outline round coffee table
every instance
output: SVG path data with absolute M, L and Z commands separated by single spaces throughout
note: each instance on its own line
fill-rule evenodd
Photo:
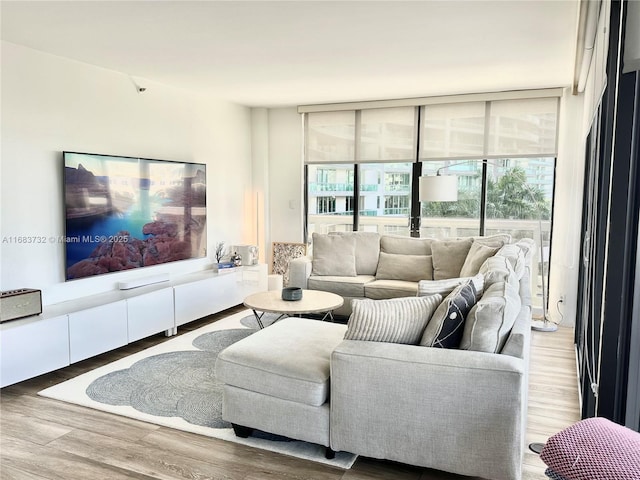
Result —
M 262 318 L 265 313 L 276 313 L 281 314 L 274 322 L 288 316 L 298 315 L 312 313 L 320 313 L 325 312 L 323 321 L 328 318 L 333 321 L 333 310 L 340 307 L 345 302 L 341 296 L 328 292 L 313 290 L 302 290 L 302 299 L 294 301 L 286 301 L 281 298 L 282 292 L 280 290 L 255 293 L 249 296 L 244 301 L 244 305 L 252 309 L 260 328 L 264 328 L 262 322 Z

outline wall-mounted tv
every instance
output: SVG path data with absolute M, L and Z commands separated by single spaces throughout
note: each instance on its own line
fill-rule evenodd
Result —
M 66 280 L 70 280 L 206 256 L 206 165 L 202 164 L 72 152 L 64 152 L 65 241 L 66 253 Z

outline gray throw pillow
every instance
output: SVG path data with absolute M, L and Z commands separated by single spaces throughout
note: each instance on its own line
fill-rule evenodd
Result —
M 426 297 L 410 297 L 382 300 L 356 299 L 352 300 L 352 313 L 349 319 L 345 339 L 417 345 L 430 318 L 442 300 L 442 296 L 437 295 Z
M 427 326 L 420 341 L 420 345 L 424 346 L 444 348 L 458 348 L 463 335 L 465 320 L 476 301 L 476 292 L 472 281 L 468 281 L 454 289 L 443 301 L 437 308 Z
M 499 249 L 499 247 L 491 247 L 475 242 L 471 246 L 464 263 L 460 272 L 460 277 L 469 277 L 478 274 L 480 268 L 487 258 L 494 256 Z
M 412 255 L 392 254 L 380 252 L 376 275 L 376 279 L 381 280 L 400 280 L 417 282 L 421 280 L 433 278 L 432 256 L 428 255 Z
M 466 320 L 460 347 L 462 349 L 492 353 L 499 353 L 503 347 L 520 311 L 521 303 L 518 291 L 505 282 L 499 282 L 488 287 L 483 296 L 471 310 Z
M 460 240 L 447 240 L 433 241 L 431 244 L 433 267 L 433 279 L 438 280 L 457 277 L 461 277 L 460 273 L 470 249 L 472 245 L 472 239 L 462 239 Z
M 353 277 L 357 276 L 355 262 L 355 246 L 357 240 L 352 236 L 327 235 L 314 233 L 313 236 L 313 248 L 312 275 L 323 276 L 348 276 Z
M 419 255 L 432 255 L 431 247 L 432 239 L 424 238 L 416 238 L 404 236 L 392 235 L 382 235 L 380 239 L 380 247 L 382 252 L 396 254 Z
M 493 284 L 503 282 L 509 283 L 512 287 L 518 289 L 519 287 L 519 280 L 513 269 L 511 262 L 505 257 L 504 257 L 498 253 L 492 257 L 490 257 L 484 262 L 479 271 L 484 277 L 484 286 L 486 290 Z
M 495 247 L 499 248 L 506 244 L 511 243 L 512 238 L 510 234 L 505 233 L 493 234 L 495 235 L 473 237 L 474 242 L 486 246 L 491 247 Z

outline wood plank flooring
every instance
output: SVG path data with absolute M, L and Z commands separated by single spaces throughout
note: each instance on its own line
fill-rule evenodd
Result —
M 119 349 L 36 378 L 0 390 L 0 480 L 117 480 L 121 479 L 276 480 L 452 480 L 471 479 L 438 471 L 360 457 L 353 468 L 347 471 L 219 440 L 154 425 L 37 396 L 40 390 L 167 340 L 163 335 L 156 335 Z M 579 420 L 578 394 L 572 328 L 561 328 L 555 333 L 533 332 L 528 417 L 526 442 L 543 442 L 551 435 Z M 527 450 L 523 463 L 523 480 L 543 480 L 545 466 L 535 454 Z M 244 308 L 237 307 L 179 328 L 181 335 Z

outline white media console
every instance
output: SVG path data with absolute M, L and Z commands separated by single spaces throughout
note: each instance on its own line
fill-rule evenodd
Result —
M 267 264 L 220 270 L 217 274 L 210 270 L 181 276 L 170 280 L 130 289 L 108 292 L 44 307 L 43 314 L 0 324 L 0 387 L 7 386 L 69 365 L 163 331 L 168 335 L 176 334 L 178 327 L 192 321 L 240 304 L 250 294 L 267 290 Z

